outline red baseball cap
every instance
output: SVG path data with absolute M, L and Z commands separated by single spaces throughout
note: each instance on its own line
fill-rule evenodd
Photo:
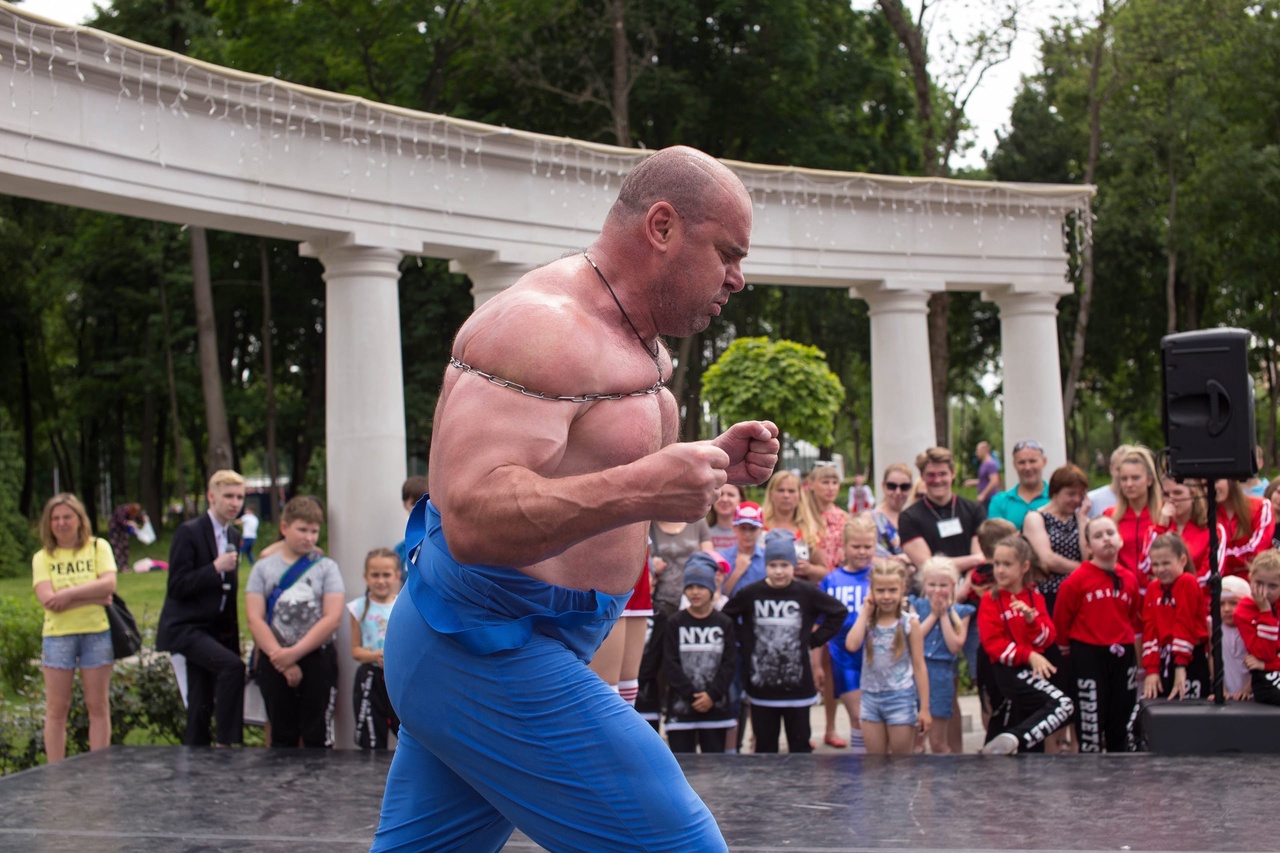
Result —
M 763 526 L 762 510 L 757 503 L 749 501 L 744 501 L 738 505 L 733 518 L 733 526 L 746 524 L 758 528 Z

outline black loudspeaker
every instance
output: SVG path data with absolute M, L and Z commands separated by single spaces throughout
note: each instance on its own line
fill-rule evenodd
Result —
M 1175 477 L 1247 479 L 1256 474 L 1254 382 L 1248 368 L 1248 347 L 1253 334 L 1243 329 L 1221 328 L 1166 335 L 1162 340 L 1163 418 L 1170 471 Z
M 1280 754 L 1280 708 L 1253 702 L 1231 702 L 1218 706 L 1207 700 L 1190 700 L 1172 701 L 1157 700 L 1143 702 L 1140 718 L 1142 732 L 1149 752 L 1171 755 L 1208 755 L 1225 753 Z

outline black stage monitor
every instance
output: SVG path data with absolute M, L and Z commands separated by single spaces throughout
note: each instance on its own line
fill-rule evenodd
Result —
M 1248 349 L 1252 334 L 1244 329 L 1218 328 L 1166 335 L 1162 340 L 1163 418 L 1170 473 L 1179 478 L 1247 479 L 1256 474 L 1254 385 L 1248 364 Z

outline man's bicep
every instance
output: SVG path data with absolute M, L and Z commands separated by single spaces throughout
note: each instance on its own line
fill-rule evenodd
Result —
M 542 477 L 554 470 L 563 457 L 578 404 L 542 400 L 525 396 L 509 388 L 501 388 L 471 376 L 462 376 L 451 390 L 447 406 L 433 436 L 432 473 L 433 492 L 442 501 L 448 496 L 465 501 L 472 492 L 486 493 L 491 486 L 494 472 L 505 469 L 526 470 Z

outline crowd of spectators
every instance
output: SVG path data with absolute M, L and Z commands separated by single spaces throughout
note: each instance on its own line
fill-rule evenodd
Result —
M 1070 463 L 1048 473 L 1042 444 L 1026 439 L 1011 447 L 1012 482 L 1001 490 L 997 457 L 985 441 L 977 449 L 978 501 L 957 494 L 955 458 L 947 448 L 928 448 L 913 462 L 886 465 L 878 496 L 864 494 L 862 477 L 850 484 L 849 513 L 835 505 L 842 485 L 836 467 L 820 462 L 806 474 L 779 470 L 766 485 L 763 509 L 727 486 L 707 518 L 716 540 L 697 544 L 695 552 L 714 552 L 694 576 L 681 576 L 682 609 L 696 599 L 699 620 L 717 609 L 733 619 L 718 620 L 713 647 L 675 611 L 653 622 L 641 676 L 646 716 L 658 726 L 665 685 L 667 722 L 686 732 L 700 726 L 695 696 L 706 695 L 707 728 L 697 739 L 677 738 L 679 750 L 776 752 L 781 728 L 793 753 L 812 750 L 807 709 L 823 701 L 826 745 L 860 752 L 962 752 L 961 661 L 981 700 L 986 752 L 1126 751 L 1143 748 L 1138 713 L 1142 702 L 1208 697 L 1211 687 L 1209 632 L 1209 523 L 1217 525 L 1225 679 L 1230 700 L 1274 702 L 1280 695 L 1280 659 L 1276 643 L 1280 570 L 1274 518 L 1280 487 L 1265 480 L 1205 482 L 1168 478 L 1150 449 L 1123 445 L 1110 456 L 1110 482 L 1092 491 L 1085 471 Z M 842 737 L 836 725 L 842 707 L 850 717 L 850 739 Z M 1216 519 L 1207 518 L 1207 489 L 1215 489 Z
M 1211 562 L 1221 573 L 1224 675 L 1230 699 L 1280 704 L 1279 567 L 1275 519 L 1280 481 L 1179 481 L 1167 475 L 1147 447 L 1123 444 L 1110 457 L 1110 482 L 1091 491 L 1085 471 L 1069 463 L 1047 474 L 1044 447 L 1027 439 L 1010 449 L 1016 482 L 1001 490 L 998 459 L 986 441 L 976 451 L 978 501 L 956 493 L 956 460 L 947 448 L 928 448 L 913 462 L 886 465 L 877 497 L 861 476 L 849 484 L 849 512 L 837 504 L 843 484 L 836 466 L 821 462 L 806 473 L 775 472 L 757 505 L 737 486 L 725 485 L 704 521 L 651 524 L 648 563 L 622 621 L 592 667 L 666 735 L 674 751 L 775 751 L 810 752 L 809 708 L 824 704 L 824 744 L 861 752 L 960 752 L 962 744 L 958 697 L 962 662 L 982 701 L 987 752 L 1140 749 L 1139 702 L 1208 696 L 1211 680 L 1207 622 Z M 208 480 L 207 512 L 177 528 L 170 551 L 168 585 L 155 645 L 174 659 L 188 709 L 187 745 L 235 746 L 243 742 L 246 672 L 236 606 L 243 557 L 252 565 L 243 588 L 252 643 L 248 684 L 263 695 L 272 747 L 332 746 L 338 674 L 336 641 L 345 610 L 357 672 L 350 690 L 360 747 L 386 749 L 398 726 L 380 669 L 387 620 L 405 577 L 406 543 L 371 550 L 364 565 L 365 592 L 349 601 L 338 566 L 316 548 L 325 513 L 317 498 L 296 497 L 283 508 L 279 538 L 252 561 L 257 519 L 244 510 L 244 478 L 221 470 Z M 39 523 L 43 548 L 33 557 L 33 588 L 45 612 L 42 666 L 46 689 L 45 748 L 51 762 L 63 757 L 74 672 L 81 671 L 93 749 L 109 745 L 112 650 L 103 604 L 110 603 L 129 538 L 147 519 L 135 505 L 123 505 L 113 516 L 109 543 L 94 537 L 79 499 L 65 492 L 48 500 Z M 406 512 L 424 495 L 424 478 L 410 478 L 401 490 Z M 850 739 L 836 725 L 842 708 L 849 718 Z M 1208 489 L 1214 489 L 1216 518 L 1207 517 Z M 1219 549 L 1210 554 L 1210 525 L 1215 525 Z

